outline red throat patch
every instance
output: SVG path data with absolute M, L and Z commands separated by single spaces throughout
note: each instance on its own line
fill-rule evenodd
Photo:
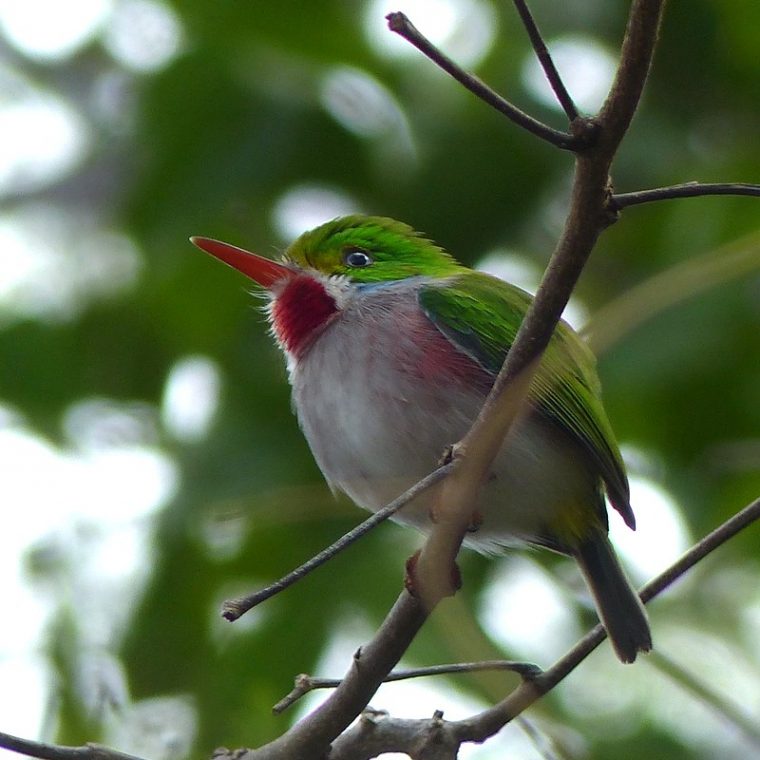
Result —
M 274 332 L 279 342 L 289 353 L 298 358 L 338 309 L 334 298 L 329 294 L 322 283 L 308 275 L 299 275 L 289 280 L 282 291 L 274 300 L 271 311 L 271 321 Z

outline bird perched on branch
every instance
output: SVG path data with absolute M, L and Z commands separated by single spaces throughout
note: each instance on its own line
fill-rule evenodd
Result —
M 286 251 L 282 262 L 272 261 L 222 242 L 193 237 L 197 246 L 244 273 L 269 292 L 268 316 L 274 336 L 286 356 L 295 410 L 316 461 L 330 485 L 369 510 L 378 510 L 434 469 L 444 450 L 465 434 L 483 404 L 532 299 L 521 289 L 457 263 L 449 254 L 405 224 L 386 218 L 356 215 L 336 219 L 303 234 Z M 630 528 L 636 528 L 624 465 L 601 400 L 594 358 L 577 334 L 565 322 L 560 322 L 532 381 L 525 409 L 509 432 L 477 497 L 477 528 L 464 541 L 480 551 L 493 552 L 522 541 L 573 556 L 579 564 L 619 659 L 629 663 L 652 645 L 645 609 L 627 581 L 609 541 L 604 492 Z M 433 495 L 428 492 L 400 510 L 396 519 L 423 528 L 429 526 Z

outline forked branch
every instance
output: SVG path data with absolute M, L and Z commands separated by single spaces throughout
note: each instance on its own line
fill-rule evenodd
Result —
M 471 92 L 499 112 L 527 131 L 557 147 L 568 150 L 576 150 L 585 144 L 584 138 L 557 130 L 541 122 L 518 108 L 493 90 L 479 78 L 461 68 L 423 35 L 402 12 L 394 12 L 386 16 L 390 30 L 400 35 Z

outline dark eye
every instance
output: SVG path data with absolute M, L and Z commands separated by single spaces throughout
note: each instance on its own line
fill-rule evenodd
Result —
M 372 258 L 366 251 L 355 248 L 348 248 L 344 251 L 343 260 L 346 265 L 353 268 L 362 268 L 370 266 L 373 262 Z

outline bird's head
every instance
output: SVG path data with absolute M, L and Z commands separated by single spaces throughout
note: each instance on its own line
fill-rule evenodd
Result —
M 447 253 L 407 225 L 388 218 L 354 215 L 333 220 L 303 234 L 289 246 L 280 263 L 219 241 L 198 237 L 190 238 L 195 245 L 245 274 L 269 292 L 271 301 L 268 313 L 275 336 L 291 360 L 299 358 L 330 321 L 345 308 L 346 304 L 365 287 L 397 282 L 417 277 L 447 277 L 461 272 L 463 268 Z
M 277 294 L 287 282 L 305 273 L 359 285 L 396 281 L 418 276 L 443 277 L 461 272 L 461 267 L 449 254 L 405 224 L 388 218 L 358 215 L 351 215 L 333 220 L 303 234 L 288 247 L 281 262 L 273 261 L 220 241 L 199 237 L 190 238 L 195 245 L 245 274 L 262 286 Z

